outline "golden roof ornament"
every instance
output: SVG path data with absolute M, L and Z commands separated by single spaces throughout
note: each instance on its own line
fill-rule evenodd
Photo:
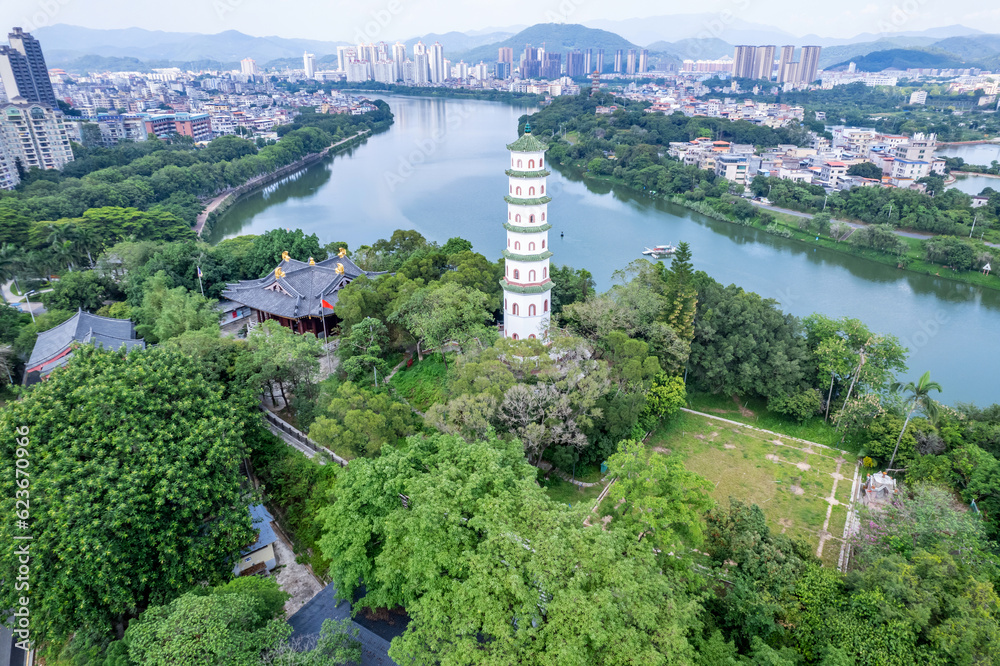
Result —
M 314 266 L 316 263 L 313 257 L 310 257 L 309 260 L 309 264 L 310 266 Z
M 343 274 L 345 273 L 345 269 L 343 264 L 341 263 L 337 263 L 336 268 L 336 273 L 339 274 Z
M 340 248 L 338 252 L 338 256 L 339 258 L 343 258 L 346 256 L 347 252 L 347 248 L 342 246 Z
M 283 251 L 281 257 L 282 255 L 282 261 L 287 263 L 290 259 L 289 252 L 287 251 Z
M 285 277 L 285 272 L 279 267 L 275 268 L 274 274 L 276 279 L 279 279 Z

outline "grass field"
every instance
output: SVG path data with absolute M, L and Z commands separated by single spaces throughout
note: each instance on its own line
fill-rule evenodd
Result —
M 599 483 L 591 487 L 581 488 L 562 479 L 553 473 L 543 484 L 543 488 L 552 500 L 576 506 L 579 502 L 585 502 L 588 507 L 592 507 L 604 486 Z
M 455 354 L 448 354 L 449 360 L 447 366 L 439 353 L 426 354 L 423 361 L 414 360 L 413 366 L 407 368 L 403 368 L 393 376 L 390 382 L 397 392 L 417 410 L 426 411 L 431 405 L 444 399 L 444 390 L 448 368 L 454 363 Z
M 832 425 L 823 421 L 822 417 L 818 416 L 811 419 L 804 424 L 795 423 L 782 416 L 768 411 L 766 407 L 766 400 L 761 398 L 741 399 L 738 405 L 731 396 L 702 393 L 688 393 L 688 406 L 692 409 L 717 415 L 721 417 L 783 434 L 789 436 L 816 442 L 827 446 L 844 447 L 839 441 L 841 436 Z
M 822 559 L 826 566 L 836 566 L 854 471 L 853 457 L 834 450 L 809 446 L 800 442 L 788 441 L 693 414 L 682 413 L 669 424 L 654 432 L 646 444 L 656 454 L 680 455 L 688 469 L 708 479 L 714 487 L 711 494 L 717 503 L 726 505 L 731 497 L 760 505 L 772 530 L 804 541 L 816 549 L 819 545 L 839 462 L 841 479 L 837 482 L 835 497 L 840 504 L 833 506 L 827 531 L 830 535 L 823 548 Z

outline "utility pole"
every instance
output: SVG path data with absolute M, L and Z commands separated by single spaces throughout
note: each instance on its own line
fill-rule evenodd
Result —
M 974 216 L 974 221 L 971 229 L 969 238 L 971 238 L 978 218 L 978 214 Z
M 32 309 L 30 305 L 29 295 L 35 291 L 31 290 L 25 293 L 25 301 L 28 306 L 28 310 L 31 317 L 33 324 L 35 321 L 35 317 Z

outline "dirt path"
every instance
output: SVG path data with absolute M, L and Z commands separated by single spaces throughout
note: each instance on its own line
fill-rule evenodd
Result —
M 819 542 L 816 553 L 817 558 L 821 558 L 826 541 L 831 538 L 828 529 L 834 506 L 840 505 L 836 498 L 836 493 L 838 482 L 844 478 L 840 473 L 842 465 L 846 461 L 842 458 L 838 458 L 835 471 L 832 475 L 834 480 L 830 495 L 827 499 L 828 506 L 824 522 L 820 533 Z

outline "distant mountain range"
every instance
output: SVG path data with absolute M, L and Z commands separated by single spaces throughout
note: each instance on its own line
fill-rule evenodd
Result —
M 814 36 L 797 37 L 768 25 L 735 20 L 722 25 L 713 14 L 688 14 L 613 21 L 589 21 L 586 25 L 553 23 L 488 29 L 479 31 L 428 34 L 405 40 L 409 54 L 418 39 L 428 45 L 440 41 L 449 60 L 471 63 L 496 61 L 498 47 L 513 47 L 516 60 L 527 44 L 564 53 L 571 49 L 605 49 L 605 62 L 610 62 L 616 49 L 648 48 L 659 65 L 678 63 L 685 59 L 712 59 L 733 54 L 734 44 L 818 44 L 824 46 L 819 65 L 826 68 L 855 61 L 859 68 L 877 67 L 881 63 L 951 63 L 942 65 L 914 64 L 909 66 L 937 67 L 980 66 L 991 68 L 1000 66 L 1000 36 L 959 25 L 881 35 L 863 33 L 849 39 L 829 39 Z M 346 42 L 251 36 L 234 30 L 211 35 L 201 33 L 153 31 L 135 28 L 103 30 L 58 24 L 35 29 L 34 34 L 42 43 L 49 66 L 75 71 L 93 71 L 99 69 L 146 69 L 169 66 L 233 69 L 242 58 L 253 57 L 261 66 L 301 67 L 302 52 L 315 53 L 318 68 L 330 68 L 336 61 L 336 48 Z

